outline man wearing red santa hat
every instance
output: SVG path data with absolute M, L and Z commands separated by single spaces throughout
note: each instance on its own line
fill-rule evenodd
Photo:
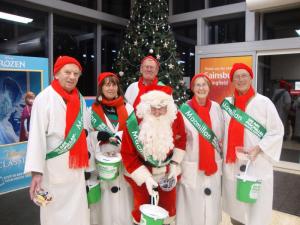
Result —
M 126 179 L 132 188 L 134 199 L 134 206 L 132 212 L 134 223 L 139 224 L 141 214 L 139 210 L 140 205 L 150 203 L 150 196 L 155 194 L 153 187 L 158 187 L 159 201 L 158 205 L 169 211 L 169 217 L 165 219 L 164 224 L 173 224 L 175 220 L 176 210 L 176 188 L 167 191 L 162 189 L 158 184 L 163 178 L 173 179 L 174 187 L 177 181 L 177 177 L 180 172 L 180 164 L 185 154 L 186 136 L 182 115 L 178 112 L 171 95 L 172 89 L 167 86 L 155 86 L 155 88 L 144 94 L 140 98 L 140 102 L 137 106 L 136 110 L 137 120 L 135 114 L 131 114 L 127 122 L 127 127 L 124 131 L 121 152 L 124 165 L 127 172 Z
M 129 86 L 126 91 L 125 95 L 125 99 L 135 108 L 136 108 L 140 101 L 140 97 L 149 90 L 154 88 L 154 86 L 160 85 L 164 85 L 160 82 L 159 82 L 157 77 L 160 65 L 156 58 L 150 55 L 148 55 L 142 59 L 140 69 L 141 76 L 138 81 L 131 84 Z
M 45 89 L 36 97 L 32 107 L 30 129 L 24 173 L 31 173 L 32 177 L 32 181 L 30 187 L 30 196 L 32 200 L 41 200 L 36 196 L 40 197 L 47 193 L 41 193 L 43 190 L 48 192 L 54 198 L 49 203 L 40 208 L 40 213 L 41 225 L 89 225 L 89 217 L 84 175 L 84 168 L 88 166 L 88 153 L 86 139 L 86 134 L 84 128 L 87 128 L 88 124 L 85 102 L 76 87 L 79 78 L 81 74 L 82 68 L 79 62 L 74 58 L 67 56 L 61 56 L 56 61 L 54 65 L 54 79 L 49 87 Z

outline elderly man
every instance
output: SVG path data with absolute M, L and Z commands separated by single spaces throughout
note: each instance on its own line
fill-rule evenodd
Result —
M 74 58 L 67 56 L 60 56 L 54 64 L 54 79 L 49 87 L 42 91 L 36 98 L 33 104 L 31 118 L 29 139 L 28 143 L 25 167 L 25 173 L 31 173 L 32 177 L 30 188 L 30 196 L 32 200 L 36 201 L 41 191 L 47 192 L 51 195 L 52 199 L 48 204 L 41 207 L 41 225 L 89 225 L 89 219 L 84 174 L 84 168 L 88 166 L 88 155 L 86 139 L 84 128 L 86 124 L 85 115 L 86 117 L 85 103 L 76 86 L 82 70 L 80 63 Z
M 224 153 L 223 178 L 223 190 L 222 194 L 224 211 L 230 215 L 233 224 L 260 225 L 266 225 L 270 223 L 271 219 L 273 192 L 273 171 L 272 160 L 279 160 L 282 145 L 284 130 L 282 123 L 274 105 L 268 98 L 255 92 L 252 86 L 253 73 L 251 68 L 244 64 L 240 63 L 234 64 L 230 73 L 230 78 L 235 88 L 233 97 L 227 98 L 223 101 L 221 106 L 225 121 L 225 132 L 223 148 Z M 260 180 L 261 184 L 257 199 L 255 203 L 245 203 L 236 199 L 236 174 L 245 174 L 245 168 L 248 176 Z M 238 160 L 236 150 L 243 147 L 244 155 Z M 242 158 L 250 160 L 246 169 L 245 160 Z
M 150 89 L 154 86 L 157 85 L 162 84 L 162 83 L 158 81 L 157 75 L 159 70 L 160 65 L 156 58 L 152 57 L 154 56 L 149 55 L 149 56 L 144 57 L 141 62 L 140 70 L 141 76 L 138 82 L 135 82 L 130 85 L 129 86 L 126 91 L 125 95 L 125 99 L 135 108 L 136 108 L 140 101 L 140 97 Z
M 136 119 L 135 114 L 131 114 L 127 122 L 127 127 L 124 131 L 121 150 L 124 166 L 127 172 L 126 179 L 132 188 L 134 197 L 134 207 L 132 211 L 133 220 L 135 224 L 139 224 L 141 214 L 139 210 L 140 205 L 150 203 L 150 196 L 155 194 L 152 187 L 158 187 L 159 201 L 158 205 L 162 207 L 168 211 L 170 217 L 165 220 L 163 224 L 173 224 L 175 220 L 176 210 L 176 190 L 175 186 L 179 172 L 179 166 L 185 153 L 186 135 L 182 116 L 178 112 L 171 95 L 172 89 L 167 86 L 155 86 L 156 90 L 152 90 L 141 96 L 141 101 L 137 107 L 136 114 L 140 121 Z M 158 183 L 164 179 L 173 179 L 173 189 L 166 190 L 162 190 Z

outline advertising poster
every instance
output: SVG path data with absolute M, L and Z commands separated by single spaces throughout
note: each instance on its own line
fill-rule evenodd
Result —
M 204 72 L 212 81 L 212 87 L 210 91 L 210 98 L 216 102 L 221 103 L 224 98 L 232 95 L 233 91 L 233 87 L 230 81 L 229 74 L 232 67 L 234 63 L 243 63 L 252 68 L 252 56 L 236 56 L 234 57 L 226 57 L 204 58 L 200 58 L 200 72 Z
M 26 106 L 24 99 L 26 92 L 31 91 L 36 95 L 44 88 L 48 85 L 48 58 L 27 57 L 4 55 L 0 55 L 0 138 L 0 194 L 26 187 L 30 181 L 30 177 L 27 177 L 23 174 L 25 158 L 26 154 L 27 142 L 25 141 L 20 142 L 20 134 L 21 116 L 23 111 Z

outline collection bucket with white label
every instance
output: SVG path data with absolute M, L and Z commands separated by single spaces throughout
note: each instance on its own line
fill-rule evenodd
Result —
M 88 190 L 87 196 L 88 200 L 88 204 L 93 204 L 98 202 L 99 200 L 100 202 L 101 196 L 101 192 L 100 185 L 99 181 L 95 180 L 88 180 L 87 184 Z
M 100 153 L 96 154 L 96 166 L 101 180 L 113 180 L 117 178 L 119 174 L 119 169 L 121 162 L 121 156 L 119 153 L 114 156 L 107 156 Z
M 169 216 L 168 211 L 167 211 L 161 207 L 160 207 L 156 205 L 148 204 L 144 204 L 140 206 L 141 216 L 140 225 L 163 225 L 164 219 L 165 219 Z
M 255 178 L 247 176 L 248 175 L 238 175 L 237 178 L 237 185 L 236 196 L 239 201 L 247 203 L 255 203 L 258 197 L 261 185 L 261 181 Z

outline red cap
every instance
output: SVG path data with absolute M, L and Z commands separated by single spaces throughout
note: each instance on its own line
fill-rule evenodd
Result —
M 241 63 L 235 63 L 232 67 L 231 71 L 230 72 L 230 78 L 231 82 L 233 80 L 233 76 L 236 70 L 243 69 L 245 69 L 250 75 L 253 80 L 254 74 L 253 76 L 253 72 L 251 68 L 245 64 Z
M 74 64 L 78 66 L 81 72 L 82 70 L 81 64 L 74 58 L 69 56 L 59 56 L 56 61 L 54 65 L 53 71 L 54 73 L 54 75 L 64 66 L 67 64 Z
M 160 64 L 156 58 L 151 55 L 149 55 L 145 57 L 141 60 L 141 64 L 143 64 L 144 61 L 148 59 L 152 60 L 156 63 L 159 68 L 160 66 Z
M 196 79 L 200 77 L 204 77 L 208 80 L 210 84 L 209 84 L 211 87 L 212 83 L 212 82 L 208 76 L 204 73 L 200 73 L 195 75 L 194 76 L 191 81 L 190 85 L 190 89 L 192 89 L 193 86 Z
M 112 76 L 118 79 L 119 80 L 118 76 L 115 74 L 111 72 L 102 72 L 104 73 L 100 73 L 98 76 L 98 87 L 100 85 L 103 80 L 107 77 Z

